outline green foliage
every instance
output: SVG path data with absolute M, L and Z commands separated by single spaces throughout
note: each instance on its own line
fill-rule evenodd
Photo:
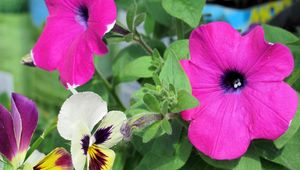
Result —
M 173 131 L 172 135 L 164 135 L 156 138 L 149 143 L 144 144 L 140 141 L 141 139 L 137 137 L 133 140 L 134 147 L 143 155 L 143 158 L 135 169 L 138 170 L 164 170 L 169 169 L 171 170 L 176 169 L 180 169 L 185 163 L 189 157 L 192 151 L 192 147 L 188 140 L 187 141 L 186 135 L 183 131 L 183 128 L 177 121 L 172 122 L 172 127 Z
M 202 10 L 205 4 L 205 0 L 162 0 L 162 4 L 165 10 L 171 15 L 182 20 L 188 24 L 193 28 L 196 28 L 200 23 L 201 18 L 202 14 Z
M 193 108 L 199 105 L 199 104 L 198 100 L 194 98 L 191 94 L 184 90 L 180 90 L 178 93 L 178 97 L 177 98 L 178 102 L 177 103 L 172 110 L 172 112 L 178 113 L 179 112 L 189 109 Z
M 6 93 L 2 93 L 1 95 L 0 93 L 0 104 L 4 106 L 5 108 L 9 109 L 10 107 L 10 101 L 9 97 Z
M 286 44 L 292 43 L 298 40 L 298 38 L 293 34 L 281 28 L 264 24 L 263 23 L 263 27 L 265 32 L 265 38 L 269 41 L 274 43 L 277 42 L 281 43 Z
M 189 82 L 189 81 L 186 75 L 178 61 L 178 59 L 173 55 L 168 55 L 172 53 L 166 53 L 169 54 L 163 57 L 166 58 L 165 64 L 164 65 L 159 76 L 160 80 L 164 83 L 170 84 L 174 85 L 174 86 L 177 91 L 182 90 L 187 90 L 185 91 L 191 92 L 191 88 Z

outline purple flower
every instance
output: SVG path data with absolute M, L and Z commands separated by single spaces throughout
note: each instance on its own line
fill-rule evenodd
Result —
M 17 166 L 22 164 L 25 158 L 33 133 L 36 129 L 38 118 L 38 112 L 35 103 L 27 98 L 19 94 L 13 93 L 11 103 L 11 113 L 5 108 L 1 105 L 0 106 L 0 151 L 9 161 L 14 162 Z
M 38 112 L 35 103 L 27 98 L 19 94 L 13 93 L 12 95 L 11 108 L 11 112 L 7 111 L 1 104 L 0 107 L 0 152 L 10 163 L 13 167 L 13 169 L 17 169 L 23 165 L 25 170 L 27 166 L 27 168 L 36 170 L 37 169 L 45 170 L 55 168 L 66 170 L 71 170 L 72 168 L 71 156 L 67 151 L 62 148 L 58 148 L 52 151 L 49 155 L 45 156 L 37 151 L 30 155 L 27 161 L 24 162 L 27 151 L 33 134 L 37 126 L 38 118 Z

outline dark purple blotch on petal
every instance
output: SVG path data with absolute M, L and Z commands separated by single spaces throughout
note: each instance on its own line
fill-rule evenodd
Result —
M 89 170 L 100 170 L 107 166 L 107 160 L 108 156 L 106 155 L 102 152 L 101 152 L 100 148 L 96 147 L 98 146 L 92 145 L 91 147 L 91 151 L 89 151 L 90 158 L 89 165 Z
M 95 133 L 94 135 L 95 139 L 95 144 L 101 144 L 105 142 L 106 140 L 110 139 L 110 134 L 111 136 L 113 126 L 108 126 L 110 127 L 102 128 L 98 129 Z
M 88 147 L 89 149 L 90 140 L 90 136 L 86 135 L 81 139 L 81 142 L 82 148 L 81 148 L 84 152 L 85 155 L 87 155 Z

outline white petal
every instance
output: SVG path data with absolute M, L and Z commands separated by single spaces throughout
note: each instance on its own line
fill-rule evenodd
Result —
M 40 152 L 37 150 L 35 150 L 28 158 L 25 163 L 28 164 L 33 167 L 37 164 L 46 156 L 45 154 Z
M 81 140 L 86 136 L 92 136 L 90 135 L 90 131 L 88 128 L 85 124 L 80 123 L 76 125 L 78 126 L 77 127 L 74 132 L 72 136 L 71 145 L 71 151 L 72 161 L 73 165 L 76 170 L 83 170 L 86 162 L 87 157 L 84 153 L 83 149 L 82 148 L 82 142 Z
M 81 93 L 75 94 L 65 101 L 61 108 L 58 118 L 57 128 L 59 133 L 64 139 L 71 140 L 72 138 L 72 133 L 76 127 L 75 128 L 75 124 L 79 122 L 79 121 L 87 125 L 88 129 L 91 131 L 98 122 L 106 115 L 107 111 L 107 105 L 105 101 L 98 95 L 96 93 L 90 92 L 83 92 Z
M 109 148 L 115 145 L 123 139 L 123 136 L 120 131 L 121 127 L 126 120 L 126 116 L 123 112 L 119 111 L 110 111 L 103 119 L 100 124 L 97 130 L 102 129 L 109 128 L 107 127 L 112 127 L 110 132 L 111 132 L 110 134 L 104 142 L 97 145 L 105 146 L 103 147 Z M 94 135 L 93 137 L 95 138 Z M 95 142 L 95 139 L 94 140 Z

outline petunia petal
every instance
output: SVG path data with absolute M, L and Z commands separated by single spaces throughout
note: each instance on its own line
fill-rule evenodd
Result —
M 264 38 L 264 31 L 262 27 L 261 26 L 257 26 L 253 28 L 250 32 L 243 36 L 240 42 L 239 48 L 239 52 L 234 55 L 238 55 L 243 59 L 240 61 L 236 61 L 241 63 L 239 68 L 240 70 L 241 71 L 245 73 L 249 71 L 259 60 L 271 46 Z
M 87 157 L 87 151 L 90 144 L 90 135 L 91 137 L 90 131 L 86 125 L 82 123 L 78 123 L 76 126 L 76 128 L 73 133 L 71 143 L 71 152 L 73 165 L 76 170 L 83 170 L 86 163 Z
M 208 106 L 207 103 L 202 103 L 201 107 L 198 111 L 197 115 L 194 120 L 192 120 L 188 131 L 188 135 L 191 142 L 196 148 L 212 158 L 220 160 L 227 159 L 234 159 L 239 157 L 245 153 L 250 143 L 250 135 L 247 127 L 248 123 L 247 112 L 243 106 L 244 99 L 240 97 L 236 94 L 229 94 L 224 96 L 217 98 Z M 238 96 L 231 96 L 236 95 Z
M 18 151 L 18 149 L 16 141 L 13 127 L 14 127 L 12 118 L 10 113 L 1 105 L 0 106 L 0 137 L 1 135 L 0 142 L 0 151 L 8 160 L 12 161 L 12 160 Z
M 89 158 L 88 163 L 89 161 L 89 170 L 100 170 L 98 169 L 105 170 L 109 170 L 112 168 L 115 157 L 115 155 L 114 151 L 111 150 L 106 148 L 101 148 L 95 145 L 92 145 L 89 149 L 88 153 L 89 157 L 87 158 Z
M 83 34 L 83 35 L 76 37 L 69 46 L 67 50 L 64 54 L 65 54 L 64 58 L 59 65 L 58 68 L 60 75 L 61 82 L 67 87 L 69 83 L 73 87 L 79 86 L 86 83 L 87 82 L 91 79 L 93 75 L 95 70 L 93 60 L 93 52 L 90 47 L 86 38 L 87 34 Z
M 224 71 L 225 70 L 239 67 L 238 62 L 244 60 L 240 55 L 236 55 L 239 48 L 239 43 L 242 38 L 238 31 L 237 31 L 229 24 L 225 22 L 216 22 L 203 25 L 194 30 L 191 35 L 189 41 L 190 51 L 191 57 L 191 61 L 203 69 L 211 70 L 211 69 Z
M 105 101 L 98 95 L 92 92 L 83 92 L 71 96 L 70 98 L 65 101 L 61 108 L 58 118 L 57 128 L 60 135 L 64 138 L 71 141 L 74 130 L 75 128 L 76 130 L 76 125 L 78 122 L 82 122 L 82 123 L 87 125 L 88 128 L 91 132 L 94 127 L 107 113 L 107 105 Z
M 48 71 L 52 71 L 56 69 L 61 61 L 62 58 L 65 58 L 65 54 L 68 48 L 76 37 L 84 32 L 84 28 L 80 27 L 73 18 L 62 18 L 58 16 L 51 16 L 47 18 L 45 27 L 40 37 L 32 50 L 32 56 L 34 60 L 34 64 L 39 67 Z M 68 32 L 67 30 L 61 28 L 68 28 Z
M 100 146 L 105 146 L 103 147 L 109 148 L 115 145 L 123 139 L 123 136 L 120 131 L 121 127 L 126 120 L 126 116 L 123 112 L 117 111 L 110 111 L 102 120 L 100 125 L 93 136 L 94 136 L 95 140 L 95 142 L 94 143 Z
M 70 16 L 68 17 L 73 17 L 74 13 L 74 5 L 71 3 L 74 1 L 57 0 L 45 0 L 50 16 L 56 16 L 65 17 Z
M 265 53 L 261 55 L 248 71 L 246 74 L 248 81 L 257 82 L 271 81 L 272 82 L 277 81 L 281 81 L 283 80 L 290 75 L 293 70 L 294 66 L 294 60 L 292 54 L 289 49 L 289 48 L 281 44 L 274 44 L 265 51 Z
M 247 97 L 247 108 L 249 111 L 250 116 L 251 124 L 249 128 L 251 132 L 253 139 L 260 138 L 269 139 L 274 140 L 281 136 L 288 128 L 296 112 L 298 104 L 298 97 L 296 91 L 291 88 L 290 86 L 283 82 L 267 83 L 259 83 L 257 82 L 248 86 L 251 86 L 245 90 L 245 94 Z
M 22 132 L 20 140 L 19 149 L 20 152 L 27 151 L 28 148 L 33 134 L 37 126 L 38 118 L 38 113 L 37 108 L 34 102 L 23 96 L 15 93 L 13 93 L 12 96 L 12 115 L 20 115 L 22 128 Z
M 71 156 L 64 148 L 57 148 L 54 150 L 41 160 L 40 161 L 36 166 L 34 166 L 33 170 L 47 170 L 51 169 L 64 170 L 71 170 L 73 169 L 72 165 Z
M 211 70 L 209 71 L 205 68 L 203 68 L 197 65 L 191 61 L 189 60 L 181 60 L 180 62 L 185 72 L 189 77 L 190 82 L 192 89 L 192 93 L 198 100 L 202 102 L 202 99 L 205 99 L 207 94 L 220 91 L 222 90 L 219 84 L 220 83 L 220 79 L 222 72 L 221 72 L 217 70 Z M 183 119 L 187 120 L 191 120 L 195 112 L 194 109 L 190 109 L 192 110 L 187 110 L 182 112 L 181 114 Z
M 89 6 L 89 17 L 88 24 L 89 28 L 96 32 L 101 37 L 112 29 L 114 24 L 115 24 L 117 15 L 117 9 L 114 0 L 98 0 L 96 1 L 92 1 Z

